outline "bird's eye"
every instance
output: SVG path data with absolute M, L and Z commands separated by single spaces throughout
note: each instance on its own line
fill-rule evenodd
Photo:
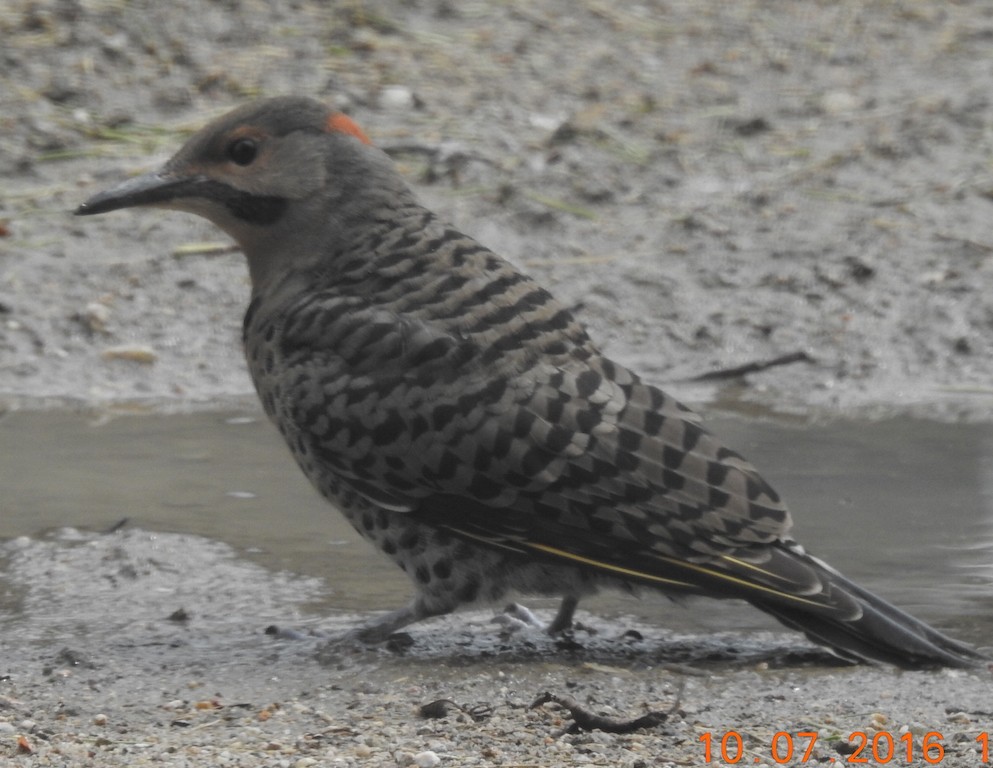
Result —
M 255 159 L 257 155 L 257 144 L 253 139 L 245 138 L 241 138 L 234 141 L 228 146 L 227 155 L 231 161 L 240 166 L 246 166 L 251 164 Z

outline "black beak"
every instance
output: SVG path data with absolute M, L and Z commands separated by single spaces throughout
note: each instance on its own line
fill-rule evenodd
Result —
M 79 206 L 75 211 L 75 215 L 93 215 L 129 207 L 156 205 L 165 205 L 171 201 L 183 197 L 189 197 L 194 194 L 194 189 L 205 181 L 204 177 L 173 177 L 157 171 L 133 178 L 95 195 Z

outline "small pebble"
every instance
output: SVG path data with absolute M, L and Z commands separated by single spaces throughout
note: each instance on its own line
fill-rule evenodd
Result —
M 102 713 L 95 715 L 93 721 L 95 725 L 102 726 L 107 725 L 108 719 L 106 715 Z
M 106 331 L 107 323 L 111 314 L 110 310 L 106 305 L 99 302 L 90 302 L 86 306 L 81 316 L 84 322 L 91 332 L 102 332 Z
M 413 758 L 414 764 L 420 768 L 433 768 L 441 763 L 441 758 L 434 752 L 429 750 L 416 754 Z
M 822 109 L 828 114 L 837 114 L 846 112 L 850 112 L 858 108 L 859 103 L 856 97 L 850 93 L 845 91 L 829 91 L 822 96 L 821 103 Z
M 405 86 L 399 85 L 390 85 L 383 88 L 379 96 L 379 103 L 382 108 L 394 110 L 408 110 L 416 107 L 416 99 L 412 91 Z

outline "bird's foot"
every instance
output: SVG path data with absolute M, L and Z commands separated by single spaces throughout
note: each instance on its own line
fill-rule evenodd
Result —
M 518 603 L 511 603 L 505 607 L 503 611 L 493 616 L 491 623 L 499 625 L 498 633 L 502 637 L 508 637 L 523 631 L 533 631 L 544 627 L 541 621 L 526 607 Z
M 550 623 L 545 625 L 525 606 L 515 602 L 506 606 L 503 612 L 494 617 L 493 622 L 503 625 L 503 633 L 512 634 L 526 628 L 541 628 L 548 634 L 553 636 L 561 634 L 573 628 L 573 619 L 575 610 L 578 604 L 578 598 L 568 596 L 563 598 L 556 615 Z
M 344 656 L 368 650 L 372 647 L 381 646 L 387 650 L 396 653 L 402 653 L 415 643 L 408 633 L 399 631 L 404 627 L 427 618 L 447 613 L 447 610 L 432 610 L 416 599 L 405 607 L 373 618 L 337 637 L 330 639 L 324 643 L 318 652 L 318 660 L 327 663 L 332 663 Z

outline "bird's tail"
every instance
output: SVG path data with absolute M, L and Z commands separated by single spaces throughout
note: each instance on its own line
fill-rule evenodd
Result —
M 839 618 L 828 612 L 808 610 L 801 605 L 784 601 L 754 597 L 745 598 L 789 627 L 799 630 L 816 643 L 827 646 L 843 658 L 854 661 L 869 661 L 884 662 L 908 669 L 939 666 L 967 668 L 989 663 L 990 659 L 967 645 L 951 638 L 857 585 L 823 562 L 808 555 L 803 555 L 806 564 L 814 569 L 822 582 L 824 592 L 844 595 L 854 600 L 860 610 L 860 615 Z
M 638 542 L 623 550 L 613 542 L 572 534 L 561 525 L 544 538 L 557 541 L 555 546 L 536 538 L 496 538 L 464 528 L 447 527 L 459 535 L 524 554 L 529 560 L 536 557 L 555 562 L 569 562 L 593 573 L 608 575 L 629 584 L 641 583 L 669 593 L 743 599 L 850 661 L 886 662 L 907 669 L 942 666 L 969 668 L 993 661 L 974 649 L 947 636 L 847 579 L 833 567 L 810 555 L 791 539 L 758 548 L 756 552 L 719 555 L 704 561 L 693 561 L 657 552 L 647 552 Z

